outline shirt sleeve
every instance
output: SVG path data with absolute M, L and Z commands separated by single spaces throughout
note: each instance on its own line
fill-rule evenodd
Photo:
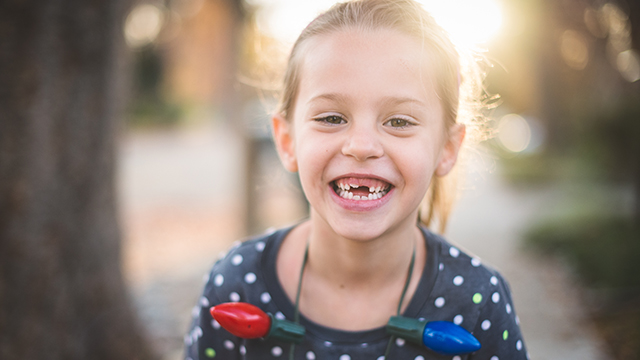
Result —
M 220 303 L 215 293 L 216 283 L 221 281 L 219 276 L 215 273 L 215 266 L 210 274 L 203 293 L 198 303 L 193 309 L 192 314 L 194 317 L 189 331 L 185 336 L 184 340 L 185 344 L 185 360 L 203 360 L 215 358 L 217 360 L 233 360 L 240 359 L 243 350 L 243 346 L 239 338 L 232 335 L 222 328 L 212 317 L 209 311 L 210 307 L 214 306 Z
M 496 283 L 496 287 L 481 310 L 477 324 L 473 333 L 480 342 L 483 348 L 469 356 L 468 360 L 517 360 L 529 358 L 519 326 L 519 321 L 514 308 L 508 283 L 496 272 L 491 281 Z

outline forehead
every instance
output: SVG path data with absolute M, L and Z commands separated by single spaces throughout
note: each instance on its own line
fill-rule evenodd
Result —
M 359 29 L 345 29 L 312 37 L 304 47 L 300 71 L 299 100 L 303 100 L 327 93 L 345 94 L 356 97 L 365 97 L 373 99 L 383 97 L 417 98 L 426 103 L 437 102 L 433 73 L 433 67 L 428 50 L 415 38 L 392 29 L 363 30 Z

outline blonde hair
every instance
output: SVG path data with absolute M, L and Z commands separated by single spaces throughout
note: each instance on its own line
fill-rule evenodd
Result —
M 462 69 L 459 53 L 446 32 L 438 25 L 430 14 L 418 3 L 412 0 L 357 0 L 337 4 L 311 22 L 302 32 L 294 44 L 289 57 L 285 73 L 281 95 L 277 110 L 285 119 L 291 121 L 299 85 L 300 69 L 304 52 L 304 46 L 309 39 L 315 36 L 327 34 L 348 28 L 360 30 L 394 29 L 417 39 L 429 51 L 430 59 L 434 61 L 434 71 L 436 90 L 442 104 L 446 130 L 458 122 L 469 124 L 480 117 L 472 110 L 479 109 L 482 78 L 477 70 Z M 420 220 L 426 227 L 437 221 L 440 232 L 444 232 L 455 194 L 455 175 L 442 178 L 434 176 L 420 208 Z

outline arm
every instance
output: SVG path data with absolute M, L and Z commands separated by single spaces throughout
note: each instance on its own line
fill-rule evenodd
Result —
M 528 355 L 521 332 L 513 304 L 509 287 L 506 281 L 498 274 L 495 275 L 497 283 L 480 312 L 477 324 L 473 332 L 482 345 L 481 350 L 469 356 L 468 360 L 523 360 L 528 359 Z
M 231 360 L 240 359 L 242 350 L 243 349 L 241 340 L 230 334 L 219 326 L 213 319 L 209 311 L 209 308 L 220 303 L 215 293 L 214 279 L 214 275 L 216 267 L 215 266 L 207 283 L 203 294 L 193 312 L 194 317 L 189 331 L 185 336 L 185 360 L 199 360 L 214 359 Z

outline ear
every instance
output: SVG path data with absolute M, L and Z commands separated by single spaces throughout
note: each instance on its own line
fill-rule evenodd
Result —
M 292 124 L 288 121 L 280 114 L 276 114 L 272 116 L 272 125 L 274 141 L 281 161 L 286 170 L 293 172 L 297 172 L 298 168 L 294 141 Z
M 465 124 L 455 124 L 448 130 L 448 137 L 446 140 L 441 157 L 436 168 L 435 175 L 441 177 L 445 176 L 451 171 L 457 160 L 459 151 L 462 145 L 466 132 Z

